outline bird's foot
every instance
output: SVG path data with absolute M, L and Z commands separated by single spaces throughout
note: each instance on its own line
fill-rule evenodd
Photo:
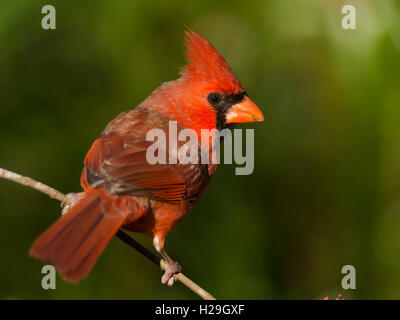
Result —
M 78 193 L 70 193 L 66 194 L 66 198 L 68 198 L 63 202 L 61 203 L 62 211 L 62 215 L 65 215 L 70 209 L 72 207 L 80 200 L 85 196 L 85 192 L 80 192 Z
M 175 279 L 174 275 L 181 272 L 182 268 L 180 264 L 179 263 L 175 261 L 170 261 L 172 262 L 167 263 L 167 266 L 165 270 L 164 274 L 161 279 L 162 284 L 166 284 L 170 287 L 174 284 L 175 280 Z

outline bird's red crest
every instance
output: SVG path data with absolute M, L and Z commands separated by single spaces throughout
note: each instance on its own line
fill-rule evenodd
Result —
M 189 78 L 206 82 L 210 85 L 229 93 L 238 93 L 242 88 L 241 84 L 236 78 L 226 61 L 222 56 L 207 39 L 196 33 L 192 30 L 188 28 L 188 31 L 185 31 L 186 51 L 186 55 L 188 64 L 182 69 L 182 75 Z

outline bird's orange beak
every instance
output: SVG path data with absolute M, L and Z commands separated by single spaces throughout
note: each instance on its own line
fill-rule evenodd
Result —
M 242 101 L 232 106 L 225 115 L 227 124 L 232 123 L 238 123 L 259 122 L 264 121 L 264 117 L 262 113 L 255 103 L 245 96 Z

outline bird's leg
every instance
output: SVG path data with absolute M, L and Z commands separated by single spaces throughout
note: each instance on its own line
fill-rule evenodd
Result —
M 70 209 L 72 207 L 80 200 L 85 196 L 85 192 L 81 192 L 77 193 L 70 193 L 66 194 L 66 196 L 67 200 L 61 203 L 62 211 L 62 215 L 66 214 Z
M 182 268 L 180 264 L 176 261 L 173 260 L 167 253 L 163 247 L 164 241 L 160 242 L 158 237 L 154 237 L 153 242 L 153 244 L 155 248 L 160 254 L 167 264 L 164 274 L 161 279 L 162 284 L 166 284 L 166 282 L 170 288 L 174 283 L 175 279 L 174 274 L 181 272 Z

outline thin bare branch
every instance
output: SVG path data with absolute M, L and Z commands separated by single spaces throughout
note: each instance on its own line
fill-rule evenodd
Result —
M 63 202 L 66 201 L 66 196 L 60 192 L 55 189 L 48 186 L 40 182 L 36 181 L 29 177 L 23 176 L 20 175 L 11 171 L 4 169 L 0 167 L 0 178 L 3 178 L 37 190 L 47 195 L 52 198 Z
M 69 205 L 69 199 L 62 193 L 55 189 L 33 179 L 13 172 L 0 167 L 0 177 L 34 189 L 43 193 L 54 199 L 58 200 Z M 165 261 L 145 247 L 143 246 L 127 234 L 120 229 L 115 235 L 126 244 L 133 248 L 154 263 L 159 266 L 162 270 L 166 270 L 167 264 Z M 213 296 L 196 284 L 182 273 L 177 273 L 173 277 L 179 281 L 205 300 L 216 300 Z

